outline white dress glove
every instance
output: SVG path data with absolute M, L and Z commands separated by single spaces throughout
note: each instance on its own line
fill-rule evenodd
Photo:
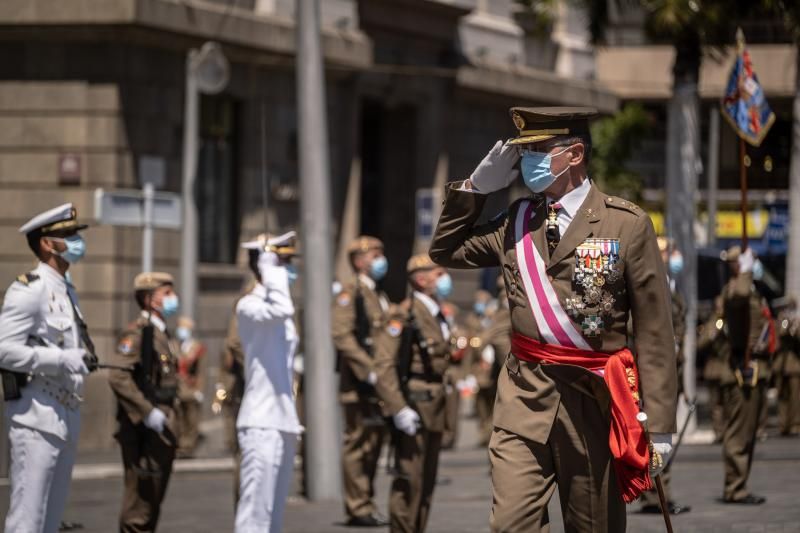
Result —
M 752 251 L 749 247 L 745 252 L 741 253 L 738 259 L 740 273 L 752 272 L 755 261 Z
M 520 156 L 515 148 L 499 139 L 494 146 L 476 168 L 470 178 L 474 189 L 483 194 L 488 194 L 508 187 L 519 176 L 519 171 L 514 168 Z
M 164 412 L 157 408 L 153 408 L 143 421 L 146 427 L 160 434 L 163 432 L 165 423 L 167 418 Z
M 401 431 L 409 436 L 413 436 L 415 435 L 420 424 L 420 418 L 417 412 L 405 405 L 398 413 L 393 416 L 394 425 Z
M 86 356 L 86 350 L 79 348 L 63 349 L 58 360 L 60 367 L 65 373 L 74 374 L 88 374 L 89 371 L 84 361 L 84 356 Z
M 375 386 L 378 380 L 377 375 L 374 371 L 370 371 L 368 375 L 366 381 L 369 385 L 374 386 Z
M 652 477 L 659 475 L 664 469 L 669 462 L 669 458 L 672 452 L 672 434 L 668 433 L 653 433 L 651 436 L 651 440 L 653 444 L 653 450 L 662 457 L 659 467 L 654 469 L 651 464 L 650 472 Z

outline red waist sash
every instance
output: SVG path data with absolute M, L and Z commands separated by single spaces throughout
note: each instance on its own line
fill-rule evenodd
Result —
M 609 389 L 611 399 L 610 406 L 611 419 L 609 437 L 609 443 L 618 483 L 623 500 L 627 503 L 634 501 L 642 492 L 653 487 L 649 474 L 648 447 L 643 429 L 637 420 L 639 391 L 638 374 L 632 353 L 627 348 L 610 354 L 551 344 L 544 344 L 515 332 L 512 336 L 512 353 L 521 360 L 534 363 L 547 364 L 566 364 L 578 366 L 591 371 L 604 370 L 603 377 Z

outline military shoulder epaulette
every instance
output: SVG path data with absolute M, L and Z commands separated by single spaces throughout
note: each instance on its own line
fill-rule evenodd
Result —
M 628 211 L 637 215 L 643 214 L 644 212 L 639 206 L 634 203 L 624 199 L 618 197 L 610 196 L 605 197 L 605 203 L 607 207 L 617 208 Z
M 36 280 L 41 279 L 39 275 L 32 272 L 28 272 L 17 277 L 15 280 L 27 286 Z

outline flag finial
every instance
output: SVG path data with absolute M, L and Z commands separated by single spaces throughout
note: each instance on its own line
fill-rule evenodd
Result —
M 736 35 L 737 49 L 739 54 L 743 53 L 745 46 L 745 38 L 744 33 L 741 27 L 738 27 L 736 31 Z

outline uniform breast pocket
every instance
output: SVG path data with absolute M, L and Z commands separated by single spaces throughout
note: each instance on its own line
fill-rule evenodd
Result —
M 47 340 L 59 347 L 64 348 L 74 347 L 72 327 L 72 321 L 68 317 L 61 315 L 53 315 L 47 317 L 45 321 L 47 328 Z

